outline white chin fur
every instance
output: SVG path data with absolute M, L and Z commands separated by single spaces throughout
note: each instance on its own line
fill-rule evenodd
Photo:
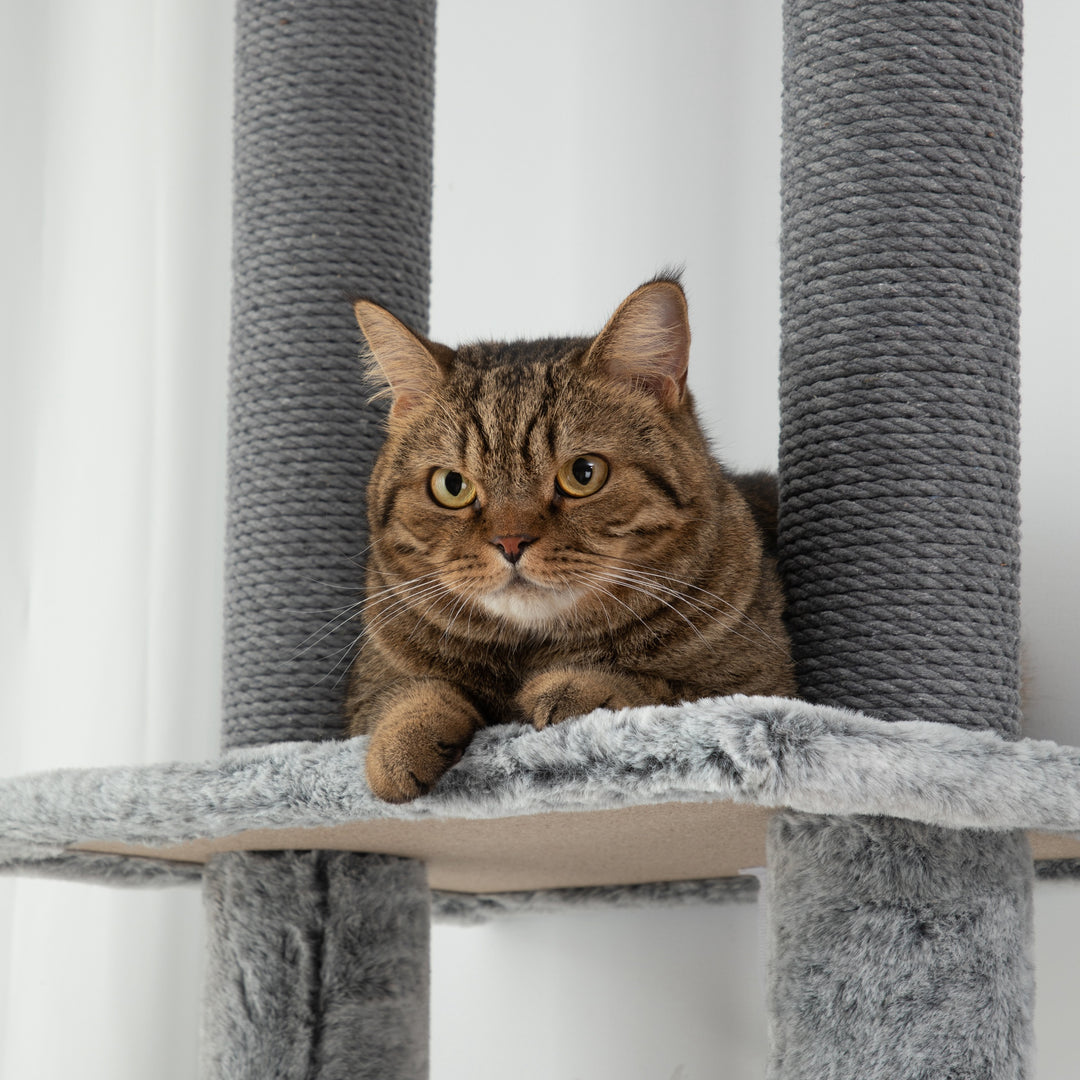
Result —
M 491 614 L 524 627 L 537 628 L 548 624 L 572 608 L 583 594 L 577 589 L 552 590 L 540 587 L 529 587 L 511 586 L 479 598 L 479 603 Z

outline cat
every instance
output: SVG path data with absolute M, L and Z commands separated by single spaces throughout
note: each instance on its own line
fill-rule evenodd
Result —
M 595 709 L 662 704 L 732 693 L 795 696 L 796 688 L 775 558 L 776 484 L 768 474 L 730 475 L 711 455 L 687 386 L 690 333 L 685 295 L 678 278 L 665 274 L 628 295 L 597 337 L 469 344 L 455 350 L 414 333 L 387 310 L 365 299 L 354 302 L 355 315 L 369 347 L 371 376 L 391 398 L 386 439 L 368 484 L 369 550 L 361 645 L 353 666 L 346 706 L 351 734 L 371 734 L 365 769 L 373 794 L 394 803 L 422 796 L 458 761 L 477 728 L 513 719 L 542 728 Z

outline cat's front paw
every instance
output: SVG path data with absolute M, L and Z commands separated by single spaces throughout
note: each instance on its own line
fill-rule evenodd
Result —
M 535 675 L 523 685 L 516 697 L 516 705 L 526 719 L 538 729 L 559 723 L 568 718 L 585 714 L 599 708 L 617 709 L 643 703 L 641 692 L 633 681 L 618 674 L 588 669 L 556 669 Z
M 426 690 L 400 695 L 383 714 L 372 732 L 366 759 L 366 771 L 369 787 L 378 798 L 394 803 L 403 803 L 428 793 L 445 772 L 460 760 L 475 731 L 483 723 L 476 709 L 457 694 L 448 697 Z

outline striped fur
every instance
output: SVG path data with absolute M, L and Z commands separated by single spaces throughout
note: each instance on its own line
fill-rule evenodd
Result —
M 416 336 L 380 307 L 360 300 L 356 314 L 372 350 L 372 370 L 393 395 L 387 438 L 369 484 L 370 547 L 363 627 L 348 700 L 351 734 L 371 733 L 367 772 L 374 793 L 393 802 L 423 795 L 459 757 L 478 726 L 511 719 L 543 726 L 595 709 L 681 701 L 728 693 L 793 695 L 795 687 L 776 568 L 760 523 L 770 519 L 767 480 L 732 477 L 711 457 L 686 387 L 689 332 L 682 289 L 675 280 L 657 279 L 631 294 L 597 337 L 464 345 L 455 351 Z M 609 465 L 606 482 L 594 493 L 577 498 L 559 490 L 558 469 L 597 454 Z M 458 510 L 439 505 L 429 485 L 437 469 L 451 469 L 476 487 L 476 501 Z

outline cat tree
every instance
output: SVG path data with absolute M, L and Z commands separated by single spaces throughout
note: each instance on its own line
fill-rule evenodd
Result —
M 340 625 L 313 654 L 287 659 L 325 617 L 296 613 L 339 606 L 361 579 L 364 483 L 381 425 L 358 380 L 347 290 L 378 298 L 422 330 L 428 296 L 434 0 L 239 0 L 237 15 L 234 316 L 230 422 L 225 748 L 220 762 L 54 772 L 0 782 L 0 866 L 9 871 L 121 883 L 203 882 L 210 928 L 203 1076 L 417 1080 L 427 1075 L 428 913 L 464 919 L 567 903 L 678 902 L 752 897 L 757 885 L 740 870 L 769 861 L 771 1075 L 778 1078 L 1022 1077 L 1030 1047 L 1030 832 L 1039 865 L 1070 873 L 1080 852 L 1080 750 L 1018 738 L 1017 316 L 1020 2 L 786 0 L 783 174 L 782 546 L 804 701 L 734 698 L 595 715 L 539 733 L 511 725 L 485 730 L 433 794 L 404 807 L 375 802 L 363 783 L 364 739 L 341 741 L 338 696 L 320 656 L 347 647 L 353 629 Z

